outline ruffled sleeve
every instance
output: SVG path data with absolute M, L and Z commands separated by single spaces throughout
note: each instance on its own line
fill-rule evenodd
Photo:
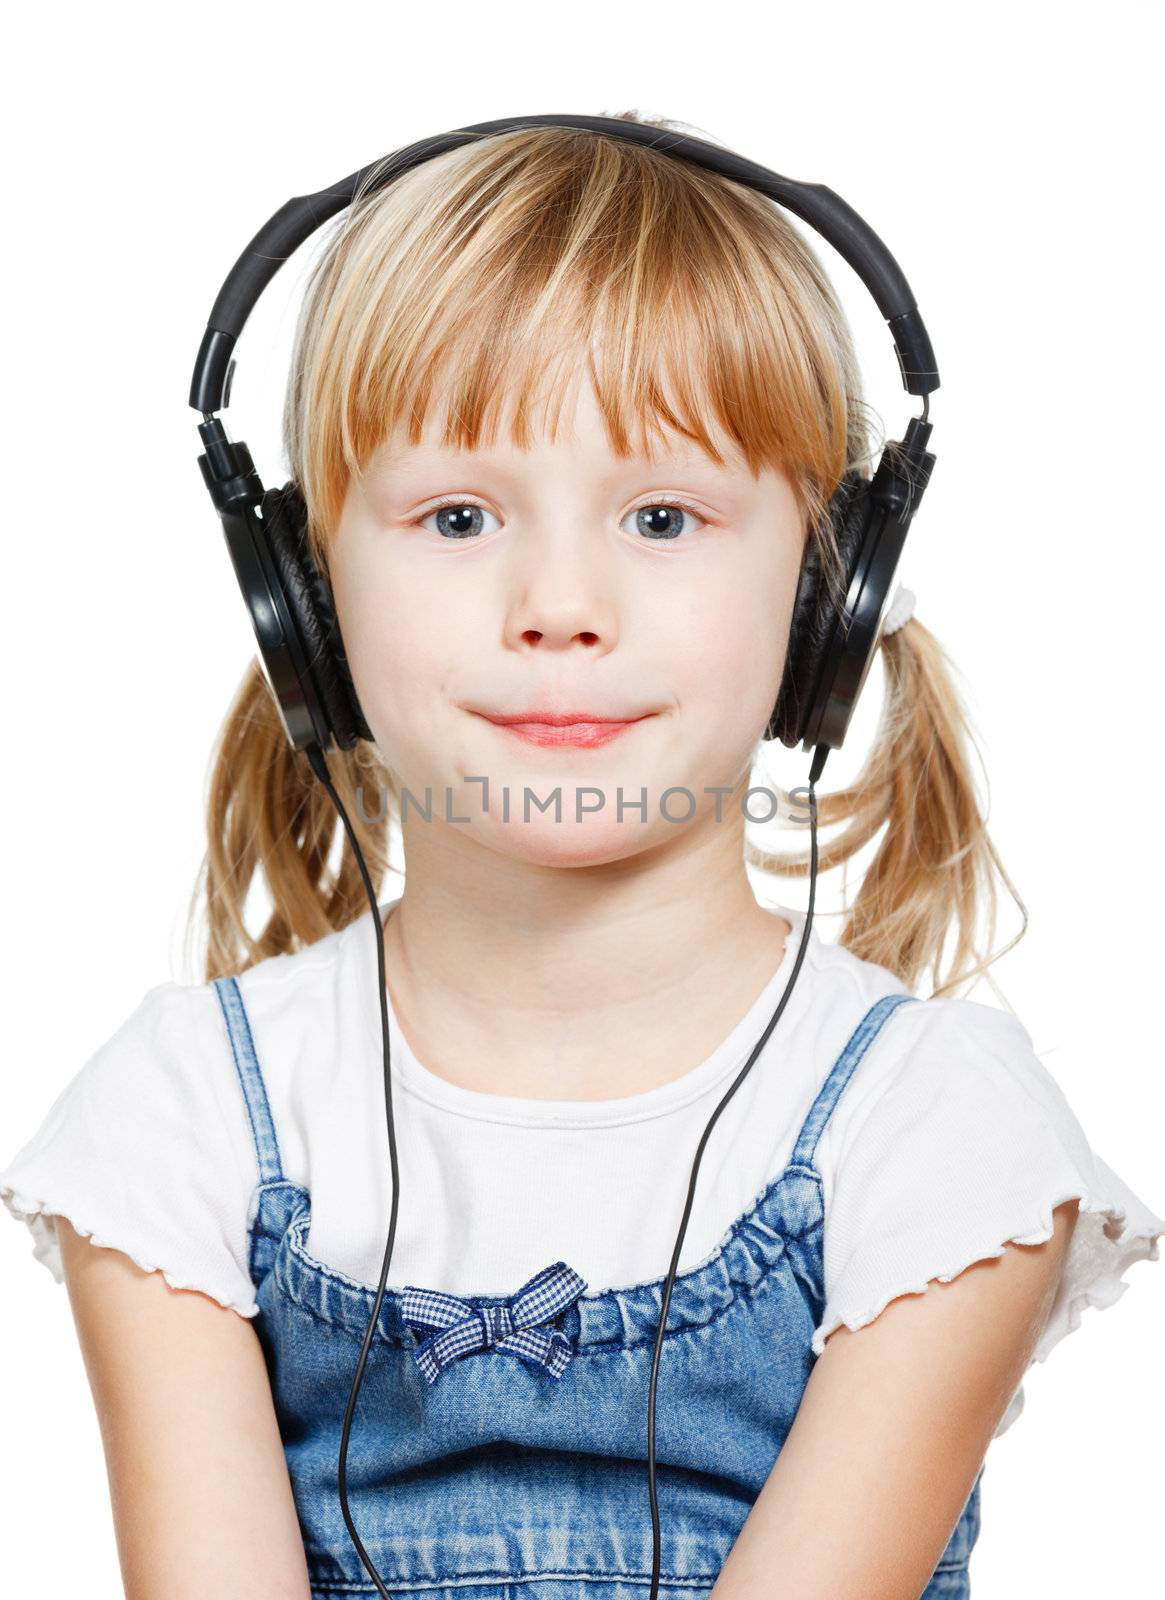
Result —
M 247 1266 L 249 1211 L 258 1176 L 246 1121 L 245 1106 L 213 988 L 166 983 L 149 990 L 133 1012 L 67 1083 L 35 1132 L 0 1175 L 0 1195 L 9 1213 L 29 1227 L 35 1256 L 60 1284 L 64 1281 L 55 1218 L 64 1216 L 96 1245 L 121 1250 L 145 1271 L 159 1271 L 174 1289 L 196 1289 L 249 1318 L 259 1312 Z
M 825 1190 L 824 1313 L 811 1345 L 819 1355 L 829 1334 L 843 1323 L 853 1330 L 873 1320 L 894 1297 L 924 1291 L 930 1281 L 949 1282 L 977 1260 L 1001 1256 L 1006 1243 L 1036 1244 L 1052 1237 L 1054 1209 L 1067 1199 L 1080 1198 L 1080 1210 L 1054 1304 L 1031 1361 L 1044 1361 L 1057 1342 L 1078 1327 L 1084 1309 L 1110 1307 L 1129 1288 L 1123 1277 L 1133 1262 L 1157 1259 L 1165 1222 L 1095 1153 L 1059 1086 L 1035 1053 L 1030 1035 L 1013 1014 L 967 999 L 940 999 L 901 1008 L 869 1052 L 887 1051 L 874 1070 L 875 1092 L 855 1096 L 856 1115 L 844 1117 L 845 1095 L 828 1130 L 834 1134 L 822 1172 Z M 1022 1410 L 1022 1385 L 995 1432 L 1002 1433 Z

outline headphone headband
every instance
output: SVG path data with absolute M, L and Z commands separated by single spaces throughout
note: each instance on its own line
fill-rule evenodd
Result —
M 417 141 L 313 194 L 289 199 L 262 226 L 238 258 L 217 294 L 197 358 L 189 396 L 190 406 L 206 415 L 228 407 L 233 348 L 255 303 L 284 261 L 322 224 L 352 202 L 364 183 L 370 194 L 422 162 L 473 139 L 533 126 L 557 126 L 609 134 L 629 142 L 649 145 L 759 191 L 798 216 L 824 237 L 859 275 L 888 322 L 904 388 L 911 395 L 929 395 L 940 383 L 931 343 L 905 275 L 879 236 L 853 208 L 826 185 L 794 181 L 731 151 L 686 134 L 617 118 L 568 114 L 535 114 L 476 123 Z

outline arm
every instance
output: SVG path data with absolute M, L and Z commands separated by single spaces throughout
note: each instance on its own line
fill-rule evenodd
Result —
M 309 1584 L 305 1557 L 262 1349 L 251 1322 L 197 1291 L 173 1290 L 159 1272 L 142 1272 L 122 1251 L 94 1246 L 62 1217 L 56 1219 L 67 1289 L 102 1435 L 126 1600 L 204 1600 L 210 1595 L 261 1600 L 309 1600 Z
M 1074 1198 L 1055 1209 L 1053 1238 L 1035 1246 L 1005 1245 L 1003 1256 L 975 1262 L 948 1284 L 933 1281 L 922 1294 L 907 1294 L 891 1302 L 874 1321 L 855 1331 L 841 1325 L 829 1338 L 810 1375 L 793 1427 L 711 1593 L 716 1600 L 918 1600 L 946 1547 L 994 1433 L 1030 1361 L 1053 1303 L 1079 1202 Z

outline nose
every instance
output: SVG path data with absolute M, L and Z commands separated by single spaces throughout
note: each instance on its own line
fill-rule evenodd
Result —
M 556 650 L 579 644 L 597 651 L 608 650 L 616 643 L 617 619 L 614 584 L 609 561 L 600 539 L 589 539 L 582 528 L 559 526 L 551 537 L 531 539 L 530 546 L 515 558 L 515 580 L 507 626 L 507 642 L 517 646 Z

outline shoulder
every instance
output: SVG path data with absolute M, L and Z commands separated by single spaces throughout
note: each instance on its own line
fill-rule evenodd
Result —
M 196 1288 L 249 1317 L 257 1310 L 246 1268 L 248 1208 L 257 1175 L 241 1093 L 212 987 L 165 982 L 146 991 L 131 1012 L 87 1058 L 56 1097 L 38 1127 L 0 1174 L 0 1201 L 30 1230 L 35 1255 L 60 1283 L 64 1280 L 56 1219 L 63 1216 L 95 1245 L 119 1249 L 144 1271 L 160 1270 L 172 1288 Z
M 267 958 L 234 977 L 247 1026 L 268 1092 L 283 1101 L 294 1091 L 310 1093 L 313 1085 L 328 1085 L 342 1055 L 361 1055 L 364 1036 L 373 1017 L 379 1029 L 375 982 L 375 949 L 370 916 L 366 915 L 299 951 Z M 219 1017 L 220 1030 L 226 1032 L 225 1017 Z
M 33 1137 L 22 1148 L 4 1176 L 34 1163 L 59 1169 L 66 1180 L 70 1164 L 80 1173 L 101 1171 L 111 1182 L 117 1170 L 176 1157 L 197 1141 L 209 1161 L 242 1163 L 245 1156 L 238 1083 L 215 992 L 210 985 L 189 985 L 168 981 L 149 988 L 113 1031 L 90 1052 L 52 1101 Z
M 998 1137 L 1002 1147 L 1020 1148 L 1026 1138 L 1039 1140 L 1050 1129 L 1079 1161 L 1090 1154 L 1086 1138 L 1059 1085 L 1039 1057 L 1029 1030 L 1013 1012 L 965 998 L 914 999 L 898 1008 L 882 1028 L 855 1083 L 853 1095 L 844 1096 L 829 1132 L 829 1151 L 836 1163 L 860 1142 L 893 1135 L 906 1126 L 918 1142 L 938 1147 L 958 1138 Z
M 42 1135 L 50 1139 L 58 1128 L 82 1126 L 87 1115 L 101 1116 L 103 1129 L 112 1132 L 114 1116 L 125 1120 L 119 1125 L 159 1139 L 169 1128 L 178 1128 L 197 1107 L 202 1123 L 209 1108 L 229 1119 L 230 1060 L 215 992 L 210 985 L 188 985 L 168 981 L 149 988 L 116 1028 L 93 1050 L 57 1096 L 42 1125 Z
M 815 1352 L 840 1322 L 859 1327 L 898 1294 L 922 1292 L 930 1280 L 948 1282 L 976 1260 L 1000 1256 L 1008 1244 L 1037 1245 L 1053 1237 L 1056 1207 L 1077 1199 L 1081 1210 L 1057 1298 L 1034 1358 L 1042 1360 L 1058 1340 L 1077 1326 L 1083 1307 L 1109 1305 L 1125 1290 L 1122 1274 L 1134 1261 L 1159 1258 L 1156 1243 L 1165 1223 L 1097 1153 L 1055 1078 L 1042 1063 L 1026 1026 L 1011 1012 L 968 999 L 931 999 L 899 1007 L 872 1047 L 852 1103 L 843 1098 L 818 1147 L 826 1208 L 824 1259 L 828 1305 L 814 1339 Z
M 249 1317 L 258 1311 L 249 1270 L 249 1232 L 259 1177 L 254 1129 L 220 994 L 223 984 L 169 982 L 153 986 L 67 1081 L 36 1129 L 0 1174 L 0 1202 L 31 1231 L 35 1257 L 63 1282 L 55 1218 L 62 1216 L 97 1245 L 119 1248 L 145 1271 L 160 1270 L 173 1288 L 196 1288 Z M 326 1091 L 335 1062 L 349 1056 L 336 1045 L 344 988 L 356 975 L 343 953 L 349 951 L 353 924 L 304 951 L 264 961 L 234 976 L 249 1030 L 255 1034 L 263 1082 L 269 1089 L 288 1176 L 297 1180 L 308 1170 L 308 1130 L 333 1127 L 327 1119 L 339 1097 Z M 370 960 L 374 949 L 370 918 L 365 920 Z
M 820 1001 L 817 1010 L 830 1013 L 857 1047 L 857 1065 L 846 1084 L 818 1146 L 826 1166 L 833 1165 L 858 1135 L 875 1108 L 923 1111 L 940 1103 L 961 1114 L 973 1106 L 980 1115 L 999 1115 L 1020 1107 L 1025 1115 L 1043 1111 L 1054 1116 L 1072 1115 L 1057 1084 L 1041 1062 L 1027 1028 L 1014 1013 L 979 1001 L 962 998 L 919 998 L 892 972 L 837 945 L 814 942 L 815 980 Z M 890 1008 L 873 1009 L 891 998 L 904 1002 Z M 877 1027 L 863 1026 L 873 1010 Z M 828 1030 L 828 1019 L 823 1015 L 818 1026 Z

